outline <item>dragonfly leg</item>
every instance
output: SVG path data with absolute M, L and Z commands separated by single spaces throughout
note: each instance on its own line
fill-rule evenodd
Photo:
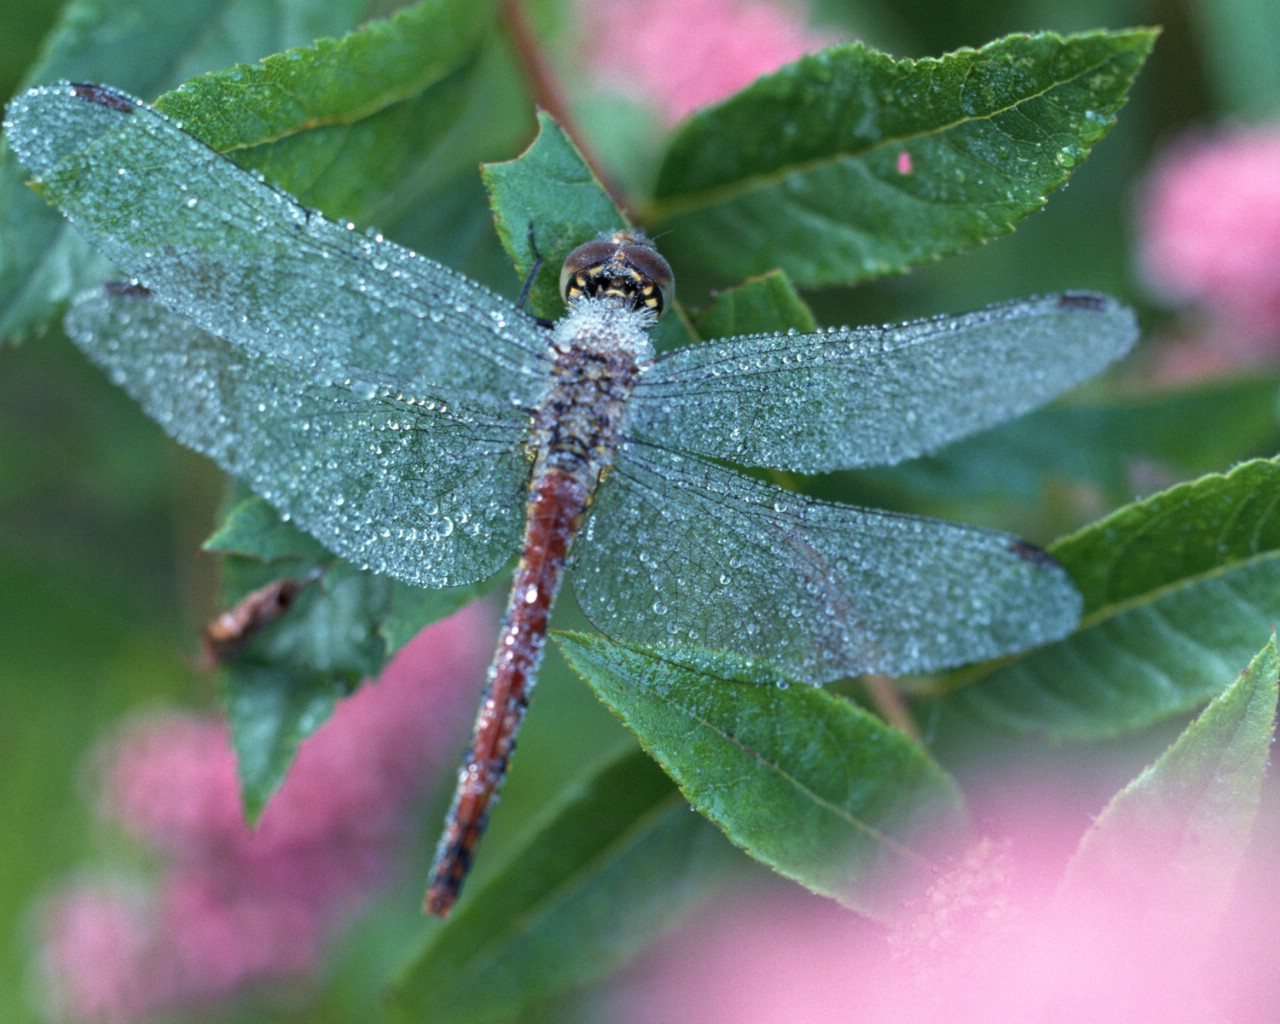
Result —
M 523 309 L 534 281 L 545 260 L 537 247 L 534 224 L 531 220 L 528 225 L 528 244 L 534 259 L 523 283 L 516 305 L 517 309 Z M 550 328 L 553 324 L 545 319 L 534 317 L 541 327 Z

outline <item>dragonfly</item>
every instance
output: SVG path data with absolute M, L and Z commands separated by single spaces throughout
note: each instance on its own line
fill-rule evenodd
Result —
M 360 567 L 426 588 L 456 587 L 496 575 L 520 552 L 493 662 L 428 886 L 425 910 L 444 917 L 456 901 L 494 801 L 538 672 L 552 608 L 567 570 L 579 605 L 597 629 L 627 644 L 733 650 L 814 685 L 861 673 L 911 674 L 992 658 L 1062 638 L 1078 624 L 1081 598 L 1067 574 L 1048 554 L 1015 536 L 955 523 L 816 500 L 756 478 L 736 466 L 812 474 L 906 460 L 1031 409 L 1098 372 L 1129 349 L 1138 335 L 1132 311 L 1106 296 L 1069 292 L 897 325 L 761 334 L 695 343 L 656 355 L 648 332 L 673 302 L 672 268 L 642 233 L 623 230 L 585 241 L 568 255 L 560 275 L 566 314 L 551 326 L 465 276 L 352 224 L 331 221 L 212 150 L 144 102 L 105 86 L 66 83 L 34 88 L 10 103 L 4 130 L 39 193 L 131 280 L 78 298 L 65 321 L 70 337 L 179 441 L 207 455 L 335 553 Z

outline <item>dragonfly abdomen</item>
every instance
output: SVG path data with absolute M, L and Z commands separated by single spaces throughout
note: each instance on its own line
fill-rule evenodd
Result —
M 438 848 L 424 907 L 428 913 L 445 917 L 459 893 L 515 745 L 515 735 L 523 719 L 542 656 L 551 609 L 561 584 L 570 546 L 580 527 L 594 487 L 575 475 L 550 466 L 535 478 L 527 507 L 524 545 L 473 732 L 472 744 L 461 766 L 456 793 Z
M 536 414 L 531 439 L 535 452 L 523 548 L 469 750 L 459 774 L 458 785 L 437 854 L 425 902 L 426 912 L 445 917 L 457 898 L 507 766 L 530 697 L 545 644 L 550 613 L 561 584 L 570 548 L 603 474 L 612 461 L 625 421 L 627 400 L 652 355 L 646 332 L 655 319 L 651 311 L 627 309 L 609 297 L 575 300 L 567 316 L 555 326 L 553 376 Z

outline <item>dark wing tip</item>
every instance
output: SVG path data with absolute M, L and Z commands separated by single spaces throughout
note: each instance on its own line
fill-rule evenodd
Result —
M 134 109 L 133 100 L 128 96 L 109 87 L 88 83 L 71 83 L 72 96 L 124 113 L 132 113 Z
M 110 296 L 134 299 L 148 299 L 152 297 L 152 291 L 136 281 L 122 281 L 118 280 L 105 282 L 102 287 L 105 293 Z
M 1062 568 L 1061 564 L 1047 551 L 1027 541 L 1018 539 L 1013 541 L 1010 545 L 1010 551 L 1016 556 L 1030 563 L 1043 568 Z
M 1078 311 L 1102 312 L 1108 309 L 1112 304 L 1112 300 L 1100 294 L 1083 292 L 1068 292 L 1058 296 L 1058 305 L 1060 309 Z

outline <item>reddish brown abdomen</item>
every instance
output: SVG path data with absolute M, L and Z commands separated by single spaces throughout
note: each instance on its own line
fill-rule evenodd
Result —
M 464 759 L 450 813 L 438 848 L 424 905 L 425 912 L 444 918 L 458 897 L 475 845 L 485 829 L 490 808 L 514 747 L 515 734 L 524 715 L 544 647 L 551 609 L 560 586 L 570 545 L 582 522 L 589 499 L 589 487 L 571 473 L 547 467 L 533 485 L 527 509 L 527 523 L 521 559 L 517 569 L 500 636 L 473 733 L 472 747 Z

